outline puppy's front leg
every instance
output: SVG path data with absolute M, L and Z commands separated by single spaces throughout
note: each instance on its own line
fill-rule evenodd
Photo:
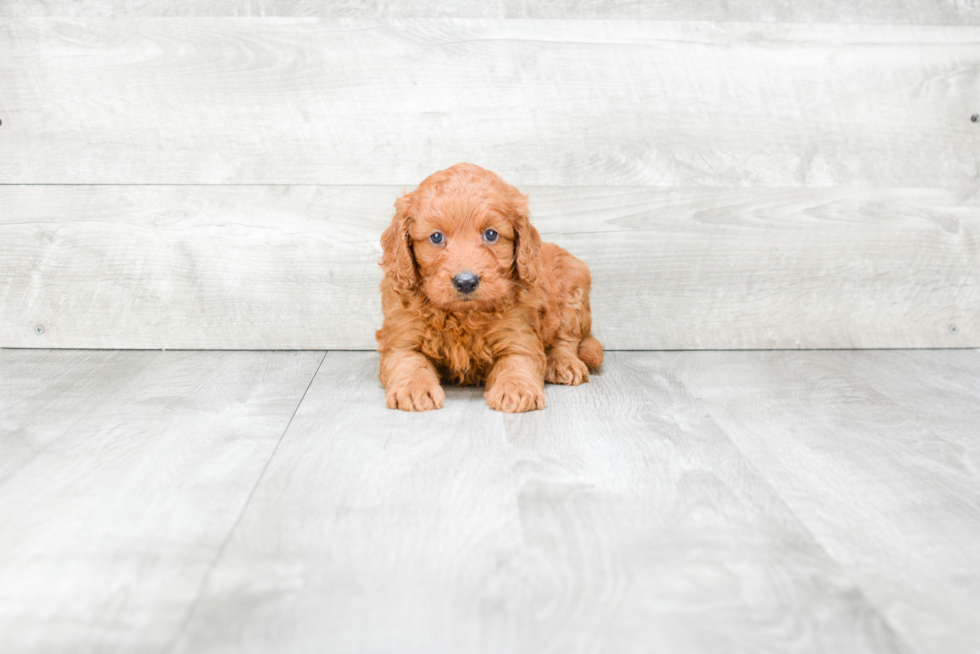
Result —
M 515 413 L 544 409 L 545 405 L 544 384 L 544 353 L 517 353 L 506 355 L 497 360 L 488 377 L 485 394 L 487 404 L 493 409 L 504 412 Z
M 420 352 L 413 350 L 394 350 L 381 353 L 380 372 L 380 379 L 386 389 L 386 401 L 388 408 L 409 411 L 424 411 L 442 408 L 446 398 L 434 366 L 430 360 Z

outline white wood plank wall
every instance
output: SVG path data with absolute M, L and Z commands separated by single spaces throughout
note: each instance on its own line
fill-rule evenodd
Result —
M 813 3 L 802 9 L 789 2 L 691 3 L 504 2 L 423 4 L 275 2 L 0 2 L 0 326 L 0 347 L 372 349 L 378 310 L 378 239 L 400 191 L 456 161 L 472 161 L 497 171 L 527 193 L 540 231 L 591 264 L 597 334 L 611 349 L 910 347 L 979 347 L 980 336 L 980 121 L 980 7 L 953 2 Z
M 980 24 L 980 6 L 973 0 L 881 0 L 874 2 L 855 2 L 851 0 L 814 0 L 804 3 L 787 0 L 491 0 L 337 0 L 329 2 L 318 0 L 6 0 L 0 3 L 0 16 L 20 17 L 35 16 L 81 16 L 90 17 L 149 16 L 324 17 L 446 18 L 551 18 L 574 19 L 609 18 L 613 19 L 739 21 L 860 23 L 881 24 Z

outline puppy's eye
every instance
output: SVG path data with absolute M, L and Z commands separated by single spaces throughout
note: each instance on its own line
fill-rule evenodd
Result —
M 440 232 L 434 232 L 430 237 L 431 242 L 436 245 L 442 244 L 444 240 L 444 235 Z
M 484 234 L 484 238 L 487 242 L 491 243 L 495 242 L 498 238 L 498 233 L 491 229 L 487 229 Z

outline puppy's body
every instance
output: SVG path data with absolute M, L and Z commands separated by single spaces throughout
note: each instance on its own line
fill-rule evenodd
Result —
M 585 264 L 554 244 L 543 243 L 527 217 L 526 198 L 491 172 L 470 164 L 460 164 L 426 178 L 415 191 L 398 199 L 396 215 L 382 238 L 385 277 L 381 284 L 384 325 L 376 334 L 381 355 L 380 378 L 386 388 L 388 407 L 409 410 L 441 408 L 444 398 L 440 379 L 459 384 L 486 384 L 486 400 L 493 409 L 515 412 L 544 408 L 543 381 L 576 385 L 588 380 L 588 368 L 596 368 L 602 361 L 602 346 L 592 336 L 589 302 L 590 274 Z
M 555 356 L 553 371 L 546 371 L 547 353 L 563 347 L 594 369 L 601 363 L 601 350 L 595 351 L 595 338 L 580 352 L 580 344 L 592 329 L 588 298 L 590 278 L 585 264 L 554 244 L 542 243 L 541 255 L 544 274 L 539 284 L 529 288 L 517 287 L 511 296 L 489 307 L 458 311 L 439 308 L 422 295 L 405 295 L 391 278 L 382 281 L 382 306 L 386 317 L 385 326 L 376 334 L 383 354 L 402 339 L 390 337 L 400 333 L 433 363 L 441 379 L 463 385 L 485 383 L 497 359 L 495 351 L 523 332 L 532 332 L 534 345 L 540 343 L 541 347 L 529 347 L 525 355 L 534 359 L 544 378 L 546 372 L 553 372 L 553 383 L 577 384 L 588 380 L 588 370 L 570 359 L 561 364 Z

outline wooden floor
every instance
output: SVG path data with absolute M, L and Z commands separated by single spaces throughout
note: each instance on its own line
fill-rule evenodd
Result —
M 726 652 L 978 652 L 980 642 L 980 350 L 688 352 L 611 352 L 601 372 L 581 388 L 548 387 L 546 411 L 510 417 L 486 409 L 479 388 L 449 388 L 445 410 L 417 415 L 386 410 L 370 352 L 291 352 L 4 350 L 0 352 L 0 636 L 3 652 L 360 652 L 425 653 Z

